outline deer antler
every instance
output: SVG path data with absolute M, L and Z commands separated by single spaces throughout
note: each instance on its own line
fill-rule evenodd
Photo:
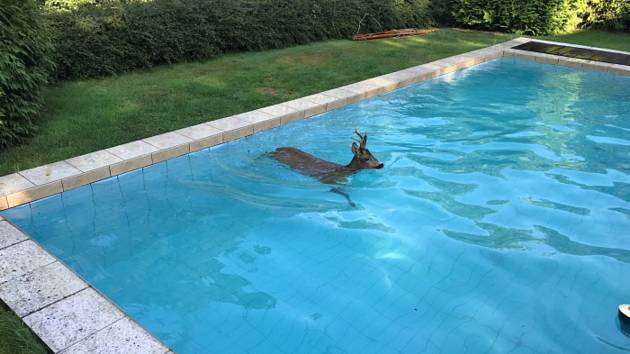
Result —
M 367 140 L 367 136 L 366 133 L 362 134 L 355 128 L 355 134 L 357 134 L 358 135 L 360 139 L 359 143 L 361 148 L 365 148 Z

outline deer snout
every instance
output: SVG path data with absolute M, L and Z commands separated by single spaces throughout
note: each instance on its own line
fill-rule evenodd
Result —
M 381 163 L 379 164 L 374 168 L 379 169 L 380 169 L 384 167 L 384 165 L 385 164 Z

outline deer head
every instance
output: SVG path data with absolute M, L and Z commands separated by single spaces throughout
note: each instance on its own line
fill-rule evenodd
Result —
M 377 160 L 366 147 L 367 141 L 367 133 L 361 134 L 355 128 L 355 133 L 359 138 L 358 142 L 353 142 L 352 147 L 352 151 L 354 155 L 353 159 L 347 167 L 353 170 L 366 169 L 378 169 L 383 168 L 384 164 Z

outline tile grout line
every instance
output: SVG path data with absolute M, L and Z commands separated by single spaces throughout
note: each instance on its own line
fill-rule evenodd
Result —
M 18 316 L 23 319 L 25 319 L 24 318 L 40 311 L 60 302 L 85 290 L 91 287 L 90 286 L 90 285 L 85 282 L 85 287 L 81 288 L 81 289 L 76 291 L 50 303 L 36 310 L 33 310 L 29 312 L 24 315 Z M 42 268 L 50 265 L 55 263 L 59 263 L 63 265 L 64 266 L 60 261 L 55 260 L 54 262 L 48 264 L 41 267 L 35 269 L 21 276 L 25 276 L 34 272 Z
M 0 251 L 2 251 L 9 248 L 29 240 L 29 238 L 25 238 L 27 239 L 20 240 L 16 242 L 9 245 L 5 246 L 1 248 L 0 247 Z M 6 221 L 8 222 L 8 220 L 3 220 Z M 2 283 L 4 283 L 3 281 Z
M 76 341 L 71 343 L 62 349 L 59 350 L 55 353 L 61 353 L 69 349 L 74 346 L 83 342 L 92 336 L 117 323 L 118 322 L 128 317 L 126 314 L 122 313 L 123 316 L 104 326 L 92 332 L 79 340 Z M 88 288 L 81 290 L 82 291 L 87 289 Z

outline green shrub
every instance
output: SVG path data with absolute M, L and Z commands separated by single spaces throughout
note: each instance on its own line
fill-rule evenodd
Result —
M 332 38 L 346 38 L 355 33 L 407 27 L 426 27 L 432 23 L 427 12 L 428 0 L 155 0 L 151 1 L 131 0 L 54 0 L 46 3 L 46 14 L 54 34 L 56 46 L 55 57 L 57 68 L 54 76 L 59 79 L 98 77 L 161 64 L 208 58 L 224 52 L 278 48 Z
M 46 29 L 43 25 L 39 14 L 38 7 L 34 0 L 0 0 L 0 148 L 19 142 L 32 133 L 35 128 L 34 122 L 41 107 L 42 100 L 40 88 L 46 83 L 51 62 L 48 56 L 50 47 Z
M 584 20 L 585 24 L 597 28 L 615 31 L 621 31 L 630 32 L 630 1 L 626 0 L 589 0 L 590 13 Z
M 479 29 L 514 32 L 532 35 L 556 34 L 570 31 L 578 28 L 584 15 L 588 10 L 587 0 L 531 0 L 527 1 L 511 0 L 453 0 L 451 4 L 451 12 L 455 21 L 460 24 Z

